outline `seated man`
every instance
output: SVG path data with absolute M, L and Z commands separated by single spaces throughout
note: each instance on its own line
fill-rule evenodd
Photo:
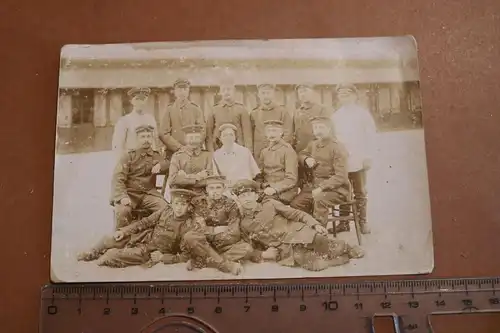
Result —
M 337 142 L 333 136 L 330 117 L 325 116 L 318 116 L 311 119 L 312 128 L 316 140 L 310 142 L 305 149 L 299 153 L 299 163 L 303 166 L 307 176 L 303 183 L 302 189 L 292 202 L 291 207 L 302 210 L 310 214 L 324 226 L 326 227 L 329 213 L 329 209 L 335 205 L 346 201 L 349 194 L 349 183 L 346 165 L 347 153 L 341 143 Z
M 283 121 L 275 120 L 264 121 L 265 129 L 265 134 L 269 143 L 267 147 L 260 151 L 259 166 L 262 172 L 257 179 L 262 183 L 261 187 L 264 191 L 265 195 L 276 199 L 288 205 L 296 195 L 298 190 L 297 186 L 298 180 L 298 164 L 297 155 L 291 145 L 283 140 Z
M 167 182 L 170 188 L 182 188 L 191 190 L 203 195 L 205 185 L 203 181 L 206 177 L 212 174 L 213 166 L 212 157 L 212 153 L 207 151 L 202 150 L 204 130 L 204 127 L 199 125 L 190 125 L 184 127 L 186 145 L 173 154 L 168 177 Z
M 114 235 L 106 237 L 89 252 L 83 252 L 78 255 L 78 260 L 90 261 L 98 259 L 98 265 L 121 268 L 129 266 L 146 264 L 150 266 L 161 262 L 165 264 L 172 264 L 200 258 L 209 265 L 225 272 L 237 275 L 241 270 L 241 266 L 236 263 L 227 261 L 216 252 L 207 242 L 202 228 L 191 213 L 193 209 L 190 201 L 197 193 L 182 189 L 175 189 L 171 191 L 172 199 L 171 207 L 167 206 L 163 209 L 116 231 Z
M 253 181 L 242 180 L 235 184 L 233 191 L 238 198 L 242 207 L 242 216 L 240 227 L 243 239 L 251 244 L 256 250 L 252 256 L 256 257 L 260 256 L 264 260 L 277 260 L 281 264 L 287 266 L 298 266 L 309 270 L 318 271 L 333 266 L 345 264 L 352 258 L 360 258 L 364 255 L 362 250 L 356 246 L 351 246 L 344 241 L 328 239 L 326 229 L 310 215 L 302 211 L 289 207 L 274 199 L 266 198 L 259 204 L 258 199 L 258 184 Z
M 231 123 L 221 124 L 218 130 L 220 134 L 220 140 L 222 144 L 222 147 L 216 150 L 213 155 L 214 171 L 218 174 L 225 177 L 227 190 L 230 190 L 235 182 L 242 179 L 246 179 L 253 180 L 260 172 L 259 168 L 250 150 L 247 148 L 236 143 L 236 139 L 237 127 Z
M 168 160 L 163 159 L 160 152 L 152 149 L 154 127 L 147 125 L 141 125 L 135 129 L 137 137 L 137 148 L 124 153 L 119 160 L 115 168 L 112 180 L 112 191 L 110 203 L 115 208 L 115 228 L 117 229 L 128 225 L 132 220 L 132 210 L 140 208 L 145 209 L 152 212 L 160 210 L 167 206 L 167 203 L 160 193 L 156 190 L 156 175 L 167 171 L 169 164 Z
M 248 257 L 253 251 L 251 245 L 241 240 L 240 233 L 240 214 L 239 209 L 235 201 L 223 195 L 225 188 L 225 178 L 221 176 L 211 176 L 206 179 L 206 186 L 207 196 L 200 196 L 192 200 L 195 216 L 197 216 L 197 220 L 203 221 L 206 236 L 209 243 L 220 254 L 227 260 L 232 261 L 239 261 Z

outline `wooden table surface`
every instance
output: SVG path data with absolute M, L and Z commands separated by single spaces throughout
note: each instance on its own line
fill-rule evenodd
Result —
M 500 83 L 500 2 L 496 0 L 452 0 L 430 1 L 391 0 L 381 1 L 280 1 L 276 0 L 220 1 L 121 1 L 99 0 L 77 1 L 57 0 L 35 1 L 3 0 L 0 10 L 0 78 L 1 142 L 4 150 L 0 191 L 2 214 L 0 240 L 1 245 L 0 328 L 2 332 L 36 332 L 38 323 L 39 290 L 49 279 L 53 160 L 60 48 L 65 44 L 75 44 L 244 38 L 293 38 L 383 36 L 413 34 L 418 41 L 435 241 L 435 270 L 431 277 L 500 275 L 500 257 L 498 247 L 500 231 L 500 212 L 497 207 L 500 194 Z M 462 321 L 445 331 L 462 332 L 481 326 L 476 323 L 466 324 Z M 483 322 L 482 326 L 491 328 L 494 324 Z

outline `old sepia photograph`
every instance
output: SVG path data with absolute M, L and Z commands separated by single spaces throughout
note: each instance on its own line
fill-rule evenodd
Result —
M 419 75 L 417 43 L 412 36 L 361 38 L 211 41 L 89 45 L 65 45 L 61 51 L 56 134 L 52 231 L 51 276 L 52 282 L 114 282 L 294 278 L 393 275 L 430 273 L 434 266 L 432 226 Z

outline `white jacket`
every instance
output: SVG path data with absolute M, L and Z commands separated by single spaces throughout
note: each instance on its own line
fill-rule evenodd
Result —
M 349 172 L 354 172 L 363 169 L 363 165 L 366 160 L 372 160 L 374 149 L 373 145 L 376 138 L 376 126 L 373 118 L 369 110 L 359 105 L 353 103 L 345 105 L 336 111 L 331 117 L 336 137 L 345 147 L 349 154 L 347 167 Z

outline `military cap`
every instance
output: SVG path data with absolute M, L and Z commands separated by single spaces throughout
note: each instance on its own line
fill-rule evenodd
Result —
M 331 122 L 331 121 L 330 117 L 326 116 L 314 116 L 316 117 L 312 117 L 309 119 L 311 123 L 316 122 Z
M 138 133 L 147 132 L 154 132 L 154 127 L 150 125 L 141 125 L 135 128 L 135 131 L 138 135 Z
M 268 121 L 264 121 L 264 125 L 267 126 L 279 127 L 283 127 L 284 123 L 282 121 L 278 120 L 266 120 Z
M 301 87 L 312 89 L 314 88 L 314 84 L 306 82 L 301 83 L 295 85 L 295 90 L 297 90 Z
M 132 98 L 138 95 L 142 95 L 147 97 L 150 95 L 151 89 L 146 87 L 133 87 L 135 88 L 131 88 L 127 93 L 128 96 Z
M 237 196 L 243 193 L 252 191 L 255 192 L 259 189 L 259 185 L 256 181 L 245 179 L 241 179 L 243 180 L 238 180 L 234 185 L 232 189 L 232 192 Z
M 190 87 L 190 81 L 184 78 L 179 78 L 174 82 L 173 86 L 174 88 L 179 87 Z
M 213 184 L 225 184 L 226 182 L 226 178 L 225 176 L 215 175 L 211 175 L 204 179 L 206 185 Z
M 178 197 L 183 198 L 187 200 L 189 200 L 198 195 L 198 193 L 185 189 L 170 189 L 170 195 L 173 197 Z
M 202 127 L 204 126 L 200 125 L 195 124 L 193 125 L 189 125 L 185 126 L 182 128 L 183 132 L 187 134 L 188 133 L 202 133 L 204 128 Z
M 221 133 L 226 129 L 230 128 L 231 129 L 235 132 L 237 132 L 237 127 L 231 123 L 225 123 L 221 125 L 220 124 L 219 131 Z
M 270 88 L 275 89 L 276 85 L 271 83 L 261 83 L 257 85 L 257 89 L 266 88 Z
M 338 92 L 342 89 L 346 89 L 351 91 L 352 92 L 356 93 L 357 91 L 357 89 L 355 85 L 354 84 L 346 83 L 341 83 L 336 86 L 336 92 Z

